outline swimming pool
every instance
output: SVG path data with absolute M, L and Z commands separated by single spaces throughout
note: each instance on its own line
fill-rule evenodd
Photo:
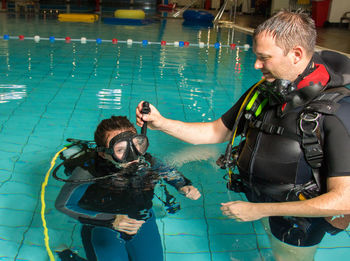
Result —
M 98 121 L 111 115 L 125 115 L 135 122 L 135 108 L 140 100 L 147 100 L 158 107 L 164 116 L 189 121 L 206 121 L 216 119 L 231 106 L 245 90 L 261 77 L 261 73 L 253 69 L 254 56 L 251 50 L 194 46 L 178 47 L 172 45 L 162 46 L 158 42 L 165 40 L 169 43 L 180 41 L 228 44 L 234 42 L 241 46 L 246 43 L 251 44 L 251 36 L 224 28 L 219 30 L 183 26 L 180 19 L 161 20 L 145 26 L 118 26 L 106 25 L 100 22 L 92 24 L 63 23 L 50 19 L 45 20 L 37 17 L 18 17 L 0 13 L 1 35 L 19 36 L 34 36 L 79 39 L 83 37 L 94 40 L 83 45 L 78 41 L 69 42 L 41 40 L 37 43 L 32 39 L 22 41 L 17 39 L 0 40 L 0 139 L 1 143 L 0 156 L 0 260 L 48 260 L 40 215 L 40 190 L 51 159 L 57 151 L 63 147 L 67 138 L 77 138 L 91 140 Z M 154 199 L 158 225 L 162 238 L 166 260 L 273 260 L 269 244 L 260 222 L 237 223 L 222 216 L 219 203 L 241 198 L 241 196 L 227 191 L 222 172 L 214 163 L 226 145 L 190 146 L 159 132 L 149 131 L 150 146 L 149 151 L 154 155 L 172 163 L 201 190 L 203 196 L 197 201 L 190 201 L 169 189 L 181 204 L 181 211 L 173 215 L 165 214 L 163 206 L 158 199 Z M 80 224 L 55 210 L 54 202 L 62 184 L 51 177 L 45 193 L 46 207 L 46 219 L 49 230 L 50 247 L 53 251 L 71 248 L 84 257 L 80 235 Z M 349 232 L 345 231 L 334 237 L 325 236 L 316 255 L 316 260 L 329 260 L 332 256 L 344 261 L 350 252 Z M 147 40 L 158 44 L 144 45 L 136 43 L 129 45 L 120 42 L 128 39 L 138 41 Z M 119 38 L 119 44 L 109 42 L 95 43 L 96 38 L 106 39 Z

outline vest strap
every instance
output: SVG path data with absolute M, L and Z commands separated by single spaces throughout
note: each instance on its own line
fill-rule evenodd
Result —
M 249 123 L 249 127 L 258 129 L 266 133 L 271 134 L 282 135 L 284 131 L 284 128 L 280 126 L 273 125 L 271 124 L 265 123 L 259 120 L 254 120 Z

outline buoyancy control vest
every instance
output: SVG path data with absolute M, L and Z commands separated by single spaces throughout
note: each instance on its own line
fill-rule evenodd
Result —
M 324 115 L 330 115 L 335 114 L 339 106 L 338 101 L 345 97 L 350 95 L 350 90 L 343 88 L 324 90 L 329 79 L 329 75 L 323 64 L 317 64 L 311 71 L 308 67 L 308 74 L 303 76 L 296 84 L 297 88 L 290 88 L 291 92 L 296 91 L 287 105 L 272 102 L 271 92 L 265 91 L 271 89 L 268 83 L 261 82 L 252 93 L 246 103 L 241 105 L 245 108 L 241 113 L 245 116 L 239 121 L 244 121 L 244 129 L 241 134 L 243 138 L 239 146 L 234 147 L 231 141 L 226 152 L 226 156 L 221 158 L 225 162 L 221 162 L 222 167 L 229 169 L 229 188 L 238 192 L 253 192 L 258 197 L 262 194 L 267 195 L 271 201 L 288 201 L 301 200 L 314 197 L 326 191 L 322 179 L 326 175 L 320 175 L 323 158 L 323 134 L 322 124 Z M 239 169 L 239 174 L 234 173 L 235 166 Z M 251 198 L 252 201 L 260 201 L 256 198 Z
M 241 145 L 239 157 L 237 156 L 237 166 L 247 185 L 255 188 L 255 190 L 270 196 L 275 200 L 280 201 L 285 201 L 302 200 L 314 197 L 326 191 L 325 183 L 326 173 L 322 175 L 322 171 L 326 172 L 323 162 L 324 157 L 323 140 L 324 135 L 323 124 L 324 117 L 327 115 L 334 115 L 337 111 L 340 105 L 338 101 L 350 95 L 349 89 L 342 88 L 328 90 L 324 92 L 301 109 L 290 111 L 287 117 L 279 118 L 274 110 L 267 110 L 261 120 L 252 117 L 247 120 L 245 125 L 247 129 L 246 138 Z M 248 117 L 253 112 L 249 111 Z

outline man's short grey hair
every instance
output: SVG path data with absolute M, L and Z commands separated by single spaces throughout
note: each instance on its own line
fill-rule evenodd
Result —
M 274 38 L 276 45 L 283 49 L 285 56 L 293 48 L 298 45 L 303 47 L 309 55 L 313 55 L 316 42 L 316 30 L 314 21 L 309 15 L 300 10 L 295 11 L 297 12 L 281 11 L 279 12 L 258 26 L 255 30 L 253 35 L 254 43 L 256 38 L 259 34 L 264 33 L 271 34 Z

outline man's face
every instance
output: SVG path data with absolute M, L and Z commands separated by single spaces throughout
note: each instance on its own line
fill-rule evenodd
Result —
M 272 82 L 276 79 L 283 79 L 293 81 L 296 79 L 293 72 L 294 71 L 293 64 L 293 55 L 291 51 L 286 55 L 284 55 L 284 50 L 277 46 L 274 39 L 271 34 L 263 32 L 256 36 L 254 43 L 253 50 L 256 55 L 256 60 L 254 65 L 255 69 L 260 69 L 267 81 Z

